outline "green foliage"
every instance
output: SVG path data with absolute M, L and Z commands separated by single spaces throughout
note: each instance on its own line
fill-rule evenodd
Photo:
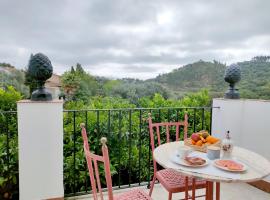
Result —
M 0 63 L 0 66 L 6 68 L 16 69 L 15 68 L 15 67 L 8 63 Z
M 270 56 L 255 56 L 256 57 L 252 58 L 252 61 L 259 62 L 265 62 L 270 61 Z
M 185 107 L 191 106 L 196 107 L 211 106 L 211 98 L 210 98 L 208 90 L 201 90 L 200 92 L 187 94 L 184 98 L 180 100 L 182 106 Z
M 185 93 L 194 92 L 206 88 L 210 91 L 210 95 L 214 97 L 222 97 L 227 89 L 229 85 L 223 79 L 226 66 L 223 64 L 216 61 L 210 62 L 199 61 L 192 64 L 189 64 L 166 74 L 160 75 L 156 78 L 151 80 L 160 83 L 172 91 L 173 97 L 182 97 Z M 269 56 L 258 56 L 249 61 L 239 62 L 241 69 L 241 80 L 236 86 L 239 90 L 241 98 L 264 99 L 270 99 L 270 90 L 269 86 L 270 82 L 269 78 L 270 74 L 270 61 Z
M 0 111 L 3 111 L 16 110 L 16 102 L 22 98 L 21 94 L 15 90 L 12 86 L 8 86 L 5 90 L 0 88 Z
M 74 134 L 77 136 L 75 150 L 76 163 L 75 174 L 80 174 L 83 176 L 80 178 L 76 178 L 76 186 L 77 190 L 84 190 L 85 182 L 90 180 L 85 173 L 87 169 L 85 164 L 85 160 L 83 152 L 82 144 L 82 140 L 80 136 L 80 131 L 79 124 L 83 122 L 89 125 L 88 127 L 88 131 L 94 134 L 89 134 L 89 138 L 91 150 L 100 153 L 100 144 L 99 140 L 103 134 L 107 134 L 109 131 L 105 130 L 108 125 L 108 114 L 101 111 L 97 113 L 97 111 L 88 112 L 80 111 L 80 110 L 85 109 L 101 109 L 124 108 L 131 108 L 135 106 L 131 104 L 126 100 L 118 98 L 104 97 L 106 98 L 98 97 L 92 97 L 89 104 L 85 104 L 83 101 L 74 101 L 68 102 L 65 106 L 66 109 L 79 109 L 80 112 L 76 112 L 75 121 L 74 121 L 74 113 L 70 112 L 64 114 L 64 129 L 65 133 L 64 138 L 64 161 L 65 181 L 65 185 L 66 191 L 71 191 L 73 185 L 73 181 L 74 175 L 69 173 L 72 168 L 73 170 L 74 162 L 74 145 Z M 112 152 L 111 159 L 112 166 L 111 167 L 113 174 L 115 174 L 115 167 L 117 167 L 115 158 L 116 158 L 117 151 L 109 151 Z M 117 123 L 112 123 L 111 129 L 114 130 L 116 129 Z M 110 142 L 117 143 L 116 137 L 115 139 L 113 136 Z M 121 151 L 126 148 L 124 142 L 121 146 Z M 116 116 L 113 113 L 112 118 Z M 100 120 L 98 125 L 97 120 Z M 102 179 L 103 183 L 106 180 Z M 75 122 L 75 128 L 74 126 L 74 122 Z M 100 169 L 102 173 L 104 172 Z
M 77 63 L 76 66 L 76 72 L 79 74 L 85 74 L 85 72 L 82 66 L 80 65 L 82 64 Z M 72 72 L 74 69 L 72 71 L 72 67 L 71 70 Z
M 62 81 L 63 87 L 67 96 L 69 100 L 82 100 L 87 103 L 90 99 L 90 98 L 96 95 L 113 97 L 127 99 L 132 103 L 138 105 L 138 100 L 141 98 L 146 96 L 151 97 L 156 93 L 160 93 L 163 97 L 167 98 L 169 96 L 168 92 L 161 84 L 154 82 L 147 82 L 134 79 L 128 79 L 110 80 L 103 78 L 95 78 L 89 74 L 85 72 L 81 65 L 77 63 L 76 70 L 72 66 L 70 71 L 65 72 L 62 77 Z
M 270 99 L 270 79 L 269 81 L 270 73 L 270 63 L 268 59 L 268 61 L 264 61 L 265 59 L 256 58 L 251 61 L 248 61 L 239 63 L 241 67 L 242 75 L 242 76 L 241 80 L 237 86 L 238 89 L 242 98 L 261 99 Z
M 152 98 L 155 93 L 159 93 L 166 99 L 179 99 L 186 95 L 187 93 L 196 92 L 202 89 L 208 89 L 211 97 L 222 97 L 229 86 L 223 79 L 226 66 L 218 61 L 209 62 L 201 61 L 186 65 L 180 68 L 176 69 L 169 73 L 157 76 L 156 78 L 144 81 L 135 79 L 126 78 L 124 79 L 112 80 L 100 77 L 95 77 L 87 73 L 79 63 L 74 67 L 72 66 L 70 71 L 65 72 L 62 76 L 63 89 L 65 92 L 68 100 L 83 100 L 84 102 L 88 102 L 90 98 L 97 95 L 123 98 L 128 99 L 133 103 L 139 106 L 138 100 L 144 97 Z M 270 99 L 269 81 L 270 69 L 270 61 L 269 56 L 256 56 L 250 61 L 239 62 L 242 72 L 242 79 L 236 86 L 240 92 L 241 98 L 250 98 L 254 99 L 258 98 L 263 99 Z M 30 93 L 36 86 L 35 82 L 26 74 L 25 81 L 23 76 L 24 72 L 17 70 L 12 66 L 4 63 L 1 67 L 11 72 L 9 74 L 1 72 L 0 77 L 5 86 L 12 85 L 25 96 L 28 96 L 28 90 L 23 83 L 30 86 Z
M 212 62 L 205 62 L 200 60 L 200 61 L 190 64 L 184 66 L 180 68 L 176 69 L 171 72 L 166 74 L 160 75 L 155 79 L 152 80 L 159 82 L 163 84 L 174 91 L 174 95 L 177 97 L 181 97 L 185 94 L 191 92 L 195 92 L 205 88 L 208 88 L 212 92 L 223 92 L 225 85 L 225 83 L 223 79 L 223 75 L 225 70 L 225 65 L 216 61 Z
M 98 84 L 95 78 L 89 74 L 85 72 L 80 64 L 76 64 L 76 70 L 75 72 L 74 67 L 71 67 L 71 70 L 64 73 L 61 78 L 62 84 L 62 86 L 65 92 L 68 99 L 71 100 L 82 100 L 86 102 L 88 101 L 91 96 L 95 96 L 97 93 L 98 88 Z
M 121 81 L 119 80 L 107 80 L 103 83 L 103 87 L 104 91 L 107 96 L 115 96 L 114 92 L 115 88 L 119 87 L 121 85 Z
M 16 102 L 22 98 L 21 94 L 15 90 L 11 85 L 4 90 L 0 88 L 0 148 L 0 199 L 4 199 L 4 196 L 15 199 L 18 198 L 18 146 L 17 119 L 16 112 L 4 112 L 2 111 L 16 110 Z
M 90 149 L 100 155 L 101 151 L 100 138 L 105 135 L 108 139 L 108 145 L 110 154 L 112 177 L 114 185 L 121 185 L 146 181 L 151 177 L 153 172 L 151 160 L 149 164 L 149 136 L 147 118 L 150 111 L 154 121 L 175 121 L 183 119 L 184 112 L 188 112 L 190 125 L 189 134 L 191 134 L 194 126 L 198 130 L 202 128 L 202 113 L 198 111 L 195 115 L 196 121 L 194 120 L 193 109 L 181 110 L 166 108 L 167 107 L 198 106 L 209 105 L 209 98 L 207 91 L 202 91 L 195 94 L 191 94 L 181 100 L 173 100 L 165 99 L 162 95 L 157 93 L 150 97 L 143 97 L 138 100 L 138 105 L 145 108 L 164 107 L 160 110 L 144 110 L 133 109 L 138 106 L 127 100 L 119 97 L 105 97 L 97 96 L 91 97 L 87 103 L 82 100 L 65 102 L 65 110 L 79 110 L 64 112 L 64 181 L 66 193 L 72 193 L 75 179 L 75 191 L 85 191 L 88 184 L 88 190 L 90 186 L 82 145 L 82 141 L 79 124 L 83 122 L 87 125 Z M 1 126 L 0 143 L 0 195 L 7 194 L 15 199 L 18 191 L 18 163 L 17 122 L 16 115 L 0 114 L 0 123 L 7 126 Z M 16 103 L 22 96 L 11 87 L 6 90 L 0 90 L 1 109 L 6 110 L 9 108 L 15 109 Z M 204 121 L 204 128 L 209 129 L 210 114 L 205 110 Z M 103 185 L 105 182 L 103 175 L 104 169 L 100 167 L 101 178 Z M 9 147 L 9 156 L 7 153 L 7 144 Z M 107 109 L 116 109 L 109 111 Z M 6 164 L 9 159 L 9 165 Z M 164 137 L 164 129 L 162 133 Z
M 11 129 L 8 133 L 4 134 L 0 134 L 0 199 L 4 199 L 3 196 L 14 197 L 12 198 L 16 199 L 15 196 L 17 196 L 18 192 L 18 141 L 17 134 L 16 130 L 15 133 L 12 131 L 12 127 L 7 127 Z M 7 121 L 7 118 L 0 115 L 1 120 L 0 118 L 1 123 Z M 8 120 L 15 120 L 16 116 L 10 116 L 9 115 Z M 8 141 L 8 145 L 9 151 L 7 151 L 7 137 L 9 138 Z
M 122 80 L 118 80 L 108 81 L 104 84 L 105 96 L 120 97 L 125 99 L 129 99 L 134 104 L 138 105 L 138 100 L 143 97 L 153 97 L 156 93 L 160 93 L 163 97 L 168 98 L 169 94 L 168 90 L 165 89 L 161 84 L 154 82 L 148 82 L 132 79 L 120 79 Z
M 90 150 L 100 155 L 101 151 L 100 138 L 104 136 L 108 138 L 108 144 L 110 156 L 113 184 L 116 185 L 121 185 L 146 181 L 151 177 L 153 172 L 152 163 L 149 164 L 149 148 L 148 113 L 151 112 L 154 121 L 174 121 L 183 120 L 185 111 L 189 114 L 189 135 L 193 132 L 193 128 L 200 130 L 203 128 L 209 130 L 210 122 L 210 113 L 207 109 L 203 114 L 201 109 L 194 113 L 194 109 L 176 109 L 168 107 L 176 107 L 205 106 L 210 105 L 210 98 L 207 91 L 203 90 L 195 94 L 191 94 L 181 100 L 169 100 L 157 93 L 150 97 L 143 97 L 138 100 L 139 106 L 147 108 L 157 108 L 162 107 L 162 110 L 151 110 L 145 109 L 141 110 L 129 109 L 127 108 L 136 108 L 136 105 L 131 103 L 126 99 L 113 97 L 92 97 L 88 103 L 81 101 L 70 101 L 65 104 L 65 109 L 70 110 L 78 110 L 78 112 L 66 112 L 64 115 L 64 174 L 65 192 L 68 193 L 72 192 L 75 177 L 75 189 L 77 192 L 85 190 L 86 182 L 89 187 L 89 179 L 82 146 L 82 141 L 79 124 L 84 122 L 87 128 L 90 147 Z M 165 139 L 164 129 L 162 131 L 162 139 Z M 101 167 L 99 172 L 104 173 Z M 171 129 L 172 135 L 175 130 Z M 116 109 L 109 111 L 105 109 Z M 103 184 L 106 182 L 102 179 Z
M 4 65 L 0 63 L 0 87 L 3 88 L 10 86 L 13 86 L 14 88 L 25 96 L 27 96 L 29 95 L 29 91 L 27 86 L 24 85 L 25 80 L 24 73 L 24 72 L 20 70 L 16 70 L 15 67 L 12 66 L 4 63 Z
M 139 100 L 139 103 L 140 107 L 147 108 L 151 108 L 170 107 L 188 107 L 192 106 L 193 107 L 197 107 L 210 106 L 211 100 L 208 90 L 201 90 L 201 91 L 194 93 L 190 93 L 186 95 L 181 99 L 179 100 L 169 99 L 165 99 L 161 94 L 157 93 L 151 98 L 147 97 L 144 97 Z

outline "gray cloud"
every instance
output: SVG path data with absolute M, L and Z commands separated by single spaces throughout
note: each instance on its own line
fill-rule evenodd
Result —
M 57 73 L 62 73 L 78 61 L 92 74 L 114 77 L 126 77 L 149 78 L 161 73 L 167 72 L 174 68 L 202 59 L 207 60 L 219 60 L 223 62 L 230 63 L 244 60 L 260 54 L 269 54 L 270 46 L 270 17 L 269 13 L 270 1 L 266 0 L 240 0 L 236 1 L 230 0 L 226 1 L 170 0 L 166 1 L 158 0 L 113 0 L 81 0 L 77 1 L 67 0 L 58 1 L 50 0 L 43 1 L 33 0 L 18 1 L 0 0 L 0 62 L 8 62 L 18 67 L 22 68 L 26 66 L 31 53 L 43 52 L 51 59 Z

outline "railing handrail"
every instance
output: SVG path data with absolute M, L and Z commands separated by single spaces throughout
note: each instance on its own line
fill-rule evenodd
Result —
M 79 109 L 63 110 L 63 112 L 69 112 L 92 111 L 111 111 L 128 110 L 152 110 L 169 109 L 208 109 L 215 108 L 220 109 L 220 107 L 218 106 L 194 106 L 192 107 L 168 107 L 146 108 L 107 108 L 97 109 L 99 108 L 91 109 Z M 4 113 L 2 114 L 9 113 L 17 113 L 17 110 L 1 111 L 0 109 L 0 113 Z
M 208 109 L 215 108 L 220 109 L 220 107 L 216 106 L 212 107 L 214 106 L 199 106 L 197 107 L 165 107 L 149 108 L 113 108 L 109 109 L 111 108 L 105 109 L 83 109 L 67 110 L 62 111 L 65 112 L 78 112 L 83 111 L 81 112 L 86 111 L 114 111 L 129 110 L 127 111 L 132 110 L 154 110 L 171 109 L 180 109 L 178 110 L 183 109 Z

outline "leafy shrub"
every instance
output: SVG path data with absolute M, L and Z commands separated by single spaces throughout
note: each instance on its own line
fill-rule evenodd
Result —
M 129 100 L 115 97 L 93 97 L 87 100 L 77 101 L 70 101 L 65 104 L 64 121 L 64 180 L 65 194 L 90 191 L 90 183 L 82 145 L 82 141 L 79 124 L 84 122 L 87 128 L 90 147 L 91 150 L 100 155 L 101 151 L 100 138 L 105 135 L 108 139 L 108 144 L 110 156 L 112 176 L 114 186 L 149 181 L 153 174 L 151 152 L 149 146 L 149 141 L 148 124 L 147 119 L 150 112 L 154 121 L 178 121 L 183 119 L 186 111 L 189 115 L 189 135 L 195 130 L 199 130 L 203 128 L 209 130 L 210 120 L 210 112 L 206 111 L 203 114 L 201 108 L 194 113 L 194 109 L 177 109 L 174 107 L 203 106 L 210 106 L 210 99 L 207 91 L 202 91 L 195 94 L 189 94 L 185 98 L 178 100 L 165 99 L 161 94 L 154 94 L 153 97 L 143 97 L 138 100 L 138 105 L 132 104 Z M 0 192 L 2 197 L 5 195 L 12 196 L 15 200 L 18 196 L 18 163 L 17 122 L 16 113 L 8 116 L 2 113 L 0 116 L 1 123 L 0 146 Z M 5 110 L 9 108 L 16 109 L 16 101 L 20 99 L 21 95 L 12 88 L 8 88 L 6 91 L 0 90 L 1 109 Z M 101 166 L 100 170 L 101 176 L 105 173 Z M 135 108 L 137 107 L 143 107 L 143 109 Z M 103 185 L 106 181 L 102 179 Z M 10 148 L 7 154 L 7 147 Z
M 4 112 L 10 110 L 16 110 L 16 102 L 21 99 L 20 93 L 16 91 L 13 87 L 9 86 L 6 90 L 0 89 L 0 125 L 1 123 L 0 130 L 0 199 L 10 199 L 8 198 L 18 199 L 18 145 L 17 122 L 17 117 L 16 112 Z
M 108 143 L 111 165 L 113 184 L 115 186 L 149 181 L 153 174 L 151 152 L 149 146 L 149 140 L 148 125 L 147 118 L 150 111 L 154 121 L 174 121 L 183 120 L 185 111 L 189 114 L 189 135 L 195 130 L 210 129 L 210 114 L 209 110 L 198 109 L 176 109 L 173 107 L 206 106 L 210 106 L 210 98 L 207 91 L 204 90 L 195 94 L 191 94 L 180 100 L 166 100 L 159 94 L 155 94 L 152 98 L 148 97 L 141 98 L 138 102 L 145 109 L 134 109 L 135 105 L 124 99 L 120 98 L 104 97 L 94 97 L 89 100 L 89 104 L 82 103 L 84 101 L 68 102 L 65 106 L 66 109 L 79 110 L 77 111 L 69 111 L 64 114 L 64 128 L 65 132 L 64 139 L 64 173 L 65 193 L 82 192 L 90 189 L 90 184 L 82 146 L 82 141 L 79 124 L 83 122 L 86 125 L 91 152 L 92 151 L 100 155 L 101 151 L 100 138 L 105 135 L 108 139 Z M 160 109 L 148 109 L 146 108 L 162 108 Z M 101 174 L 104 172 L 100 169 Z M 102 182 L 105 183 L 103 178 Z

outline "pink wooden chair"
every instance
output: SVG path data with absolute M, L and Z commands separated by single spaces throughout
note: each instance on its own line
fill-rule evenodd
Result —
M 202 180 L 200 180 L 190 179 L 182 175 L 178 172 L 176 170 L 170 169 L 165 169 L 159 170 L 157 169 L 157 165 L 153 157 L 154 171 L 153 181 L 152 179 L 149 195 L 151 196 L 155 183 L 156 179 L 160 182 L 163 187 L 169 192 L 169 196 L 168 199 L 171 200 L 172 198 L 172 193 L 175 193 L 182 192 L 186 191 L 186 183 L 188 183 L 188 189 L 195 193 L 195 189 L 207 188 L 206 187 L 206 181 Z M 170 122 L 152 123 L 152 120 L 150 112 L 149 114 L 149 119 L 148 117 L 149 125 L 149 129 L 151 144 L 152 151 L 152 155 L 155 148 L 155 144 L 154 129 L 156 130 L 157 140 L 157 146 L 161 145 L 160 130 L 161 126 L 162 127 L 166 128 L 166 143 L 170 142 L 170 127 L 171 127 L 175 126 L 176 130 L 176 141 L 179 141 L 179 137 L 180 127 L 182 126 L 184 130 L 184 139 L 188 138 L 187 137 L 188 125 L 188 118 L 187 114 L 185 114 L 185 118 L 183 122 Z M 186 192 L 186 196 L 190 196 L 187 194 Z M 195 194 L 191 195 L 195 197 Z
M 104 199 L 102 191 L 99 173 L 98 166 L 98 162 L 103 163 L 104 165 L 105 172 L 105 176 L 108 193 L 108 200 L 152 200 L 152 198 L 142 190 L 140 189 L 134 189 L 116 196 L 113 196 L 112 184 L 110 168 L 110 163 L 109 158 L 108 149 L 106 145 L 107 140 L 105 137 L 101 138 L 102 148 L 102 156 L 93 154 L 89 150 L 88 138 L 84 124 L 81 124 L 83 141 L 83 146 L 89 172 L 93 196 L 94 200 L 98 200 L 99 199 L 103 200 Z

